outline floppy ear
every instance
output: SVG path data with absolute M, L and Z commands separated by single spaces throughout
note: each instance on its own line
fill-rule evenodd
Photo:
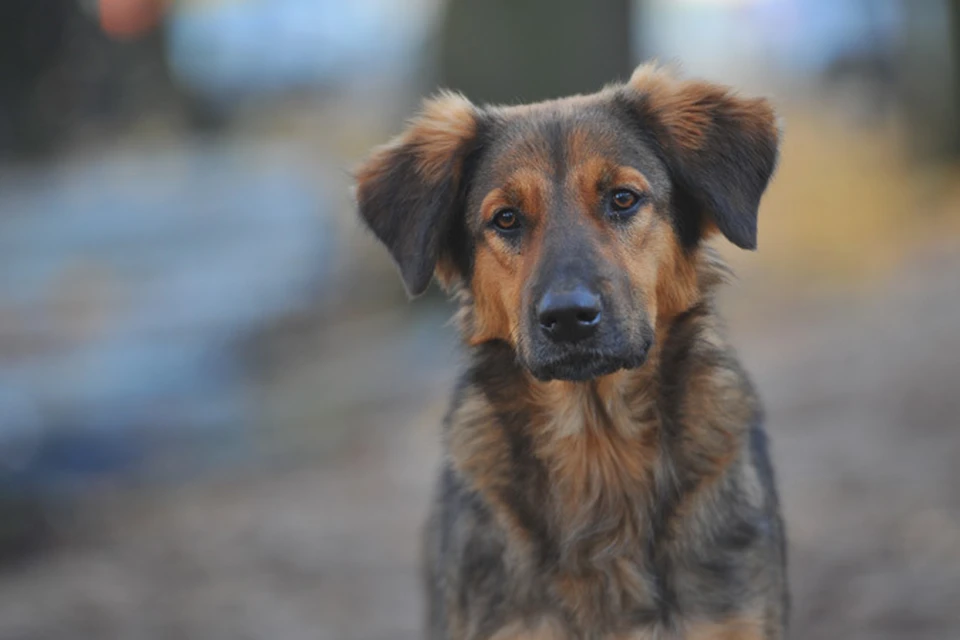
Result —
M 765 99 L 741 99 L 725 87 L 701 81 L 682 81 L 651 65 L 643 65 L 636 70 L 624 89 L 628 99 L 646 127 L 653 131 L 674 182 L 679 234 L 683 243 L 690 247 L 714 226 L 734 244 L 745 249 L 755 249 L 757 242 L 757 219 L 760 200 L 775 169 L 778 155 L 779 133 L 773 108 Z
M 397 265 L 408 293 L 416 297 L 425 291 L 438 264 L 445 252 L 454 249 L 448 245 L 458 225 L 462 225 L 462 211 L 465 186 L 465 164 L 478 139 L 479 112 L 469 101 L 457 94 L 444 93 L 425 102 L 421 114 L 410 122 L 405 132 L 388 144 L 378 149 L 356 170 L 357 198 L 360 216 L 381 242 L 386 246 Z

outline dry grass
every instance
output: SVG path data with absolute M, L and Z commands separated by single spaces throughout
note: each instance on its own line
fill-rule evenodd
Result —
M 894 123 L 881 129 L 858 129 L 819 108 L 792 108 L 783 115 L 786 125 L 780 169 L 765 199 L 761 216 L 760 254 L 751 258 L 727 251 L 731 260 L 741 273 L 761 272 L 776 279 L 801 280 L 814 288 L 855 283 L 884 275 L 930 242 L 960 239 L 960 165 L 950 167 L 923 165 L 906 153 L 904 131 Z

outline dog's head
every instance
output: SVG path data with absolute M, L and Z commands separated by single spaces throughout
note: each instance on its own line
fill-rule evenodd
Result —
M 647 65 L 638 69 L 627 83 L 593 94 L 522 106 L 479 108 L 457 94 L 443 94 L 426 102 L 423 111 L 399 138 L 374 153 L 357 171 L 359 213 L 395 259 L 409 294 L 422 294 L 435 274 L 442 284 L 464 291 L 468 307 L 467 338 L 471 345 L 499 339 L 512 345 L 529 371 L 539 379 L 583 380 L 642 365 L 651 346 L 658 323 L 694 305 L 699 294 L 695 260 L 702 239 L 718 232 L 743 249 L 756 246 L 758 205 L 777 160 L 778 134 L 773 111 L 765 100 L 739 98 L 723 87 L 699 81 L 683 81 Z

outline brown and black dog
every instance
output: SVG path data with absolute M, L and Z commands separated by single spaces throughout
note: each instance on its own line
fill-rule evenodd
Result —
M 711 296 L 725 270 L 703 241 L 718 233 L 743 249 L 756 246 L 758 205 L 777 162 L 779 133 L 772 107 L 763 99 L 744 99 L 715 84 L 681 80 L 653 66 L 643 66 L 627 82 L 592 94 L 521 106 L 479 107 L 450 92 L 427 101 L 422 112 L 399 138 L 374 153 L 357 172 L 359 214 L 394 257 L 410 294 L 421 294 L 435 278 L 461 302 L 460 322 L 471 360 L 456 389 L 444 428 L 445 456 L 425 541 L 429 639 L 625 639 L 754 640 L 784 637 L 788 605 L 783 528 L 758 400 L 717 319 Z

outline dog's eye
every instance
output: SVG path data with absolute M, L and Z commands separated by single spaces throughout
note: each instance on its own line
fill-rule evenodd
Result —
M 494 216 L 492 222 L 497 229 L 503 231 L 512 231 L 519 228 L 519 216 L 516 211 L 509 209 L 500 209 Z
M 638 206 L 642 200 L 642 196 L 628 189 L 618 189 L 611 194 L 609 201 L 609 205 L 610 213 L 616 216 L 622 216 L 631 214 Z

